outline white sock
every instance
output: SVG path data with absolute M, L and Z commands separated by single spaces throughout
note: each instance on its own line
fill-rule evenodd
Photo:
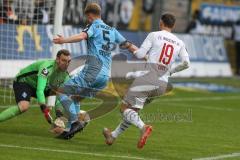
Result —
M 128 127 L 132 124 L 131 123 L 124 121 L 120 123 L 116 129 L 112 132 L 111 131 L 112 137 L 116 138 L 128 128 L 130 128 Z
M 141 119 L 137 112 L 131 109 L 127 109 L 123 112 L 123 116 L 124 120 L 134 125 L 140 129 L 141 130 L 142 130 L 145 124 L 144 123 Z

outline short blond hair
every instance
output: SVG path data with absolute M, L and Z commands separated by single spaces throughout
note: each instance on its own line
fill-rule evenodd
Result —
M 100 16 L 101 14 L 101 7 L 96 3 L 91 3 L 87 4 L 87 6 L 85 8 L 84 13 L 86 14 L 91 13 L 95 15 Z

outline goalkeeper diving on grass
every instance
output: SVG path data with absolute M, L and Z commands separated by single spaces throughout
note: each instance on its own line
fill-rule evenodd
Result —
M 69 79 L 69 75 L 67 69 L 71 60 L 70 51 L 63 49 L 58 51 L 57 55 L 55 60 L 41 60 L 37 61 L 22 69 L 20 71 L 16 76 L 13 83 L 13 88 L 17 105 L 9 107 L 0 113 L 0 122 L 2 122 L 12 118 L 21 114 L 25 112 L 29 109 L 31 97 L 37 98 L 38 103 L 48 123 L 52 124 L 52 118 L 50 114 L 50 110 L 48 106 L 47 107 L 46 97 L 50 96 L 55 94 L 51 88 L 52 87 L 58 87 L 62 85 L 66 81 Z
M 89 3 L 86 7 L 84 12 L 87 18 L 89 24 L 81 33 L 65 38 L 60 35 L 52 40 L 55 44 L 59 44 L 79 42 L 83 40 L 87 40 L 87 44 L 88 50 L 86 61 L 83 69 L 73 77 L 63 84 L 65 85 L 59 89 L 63 91 L 59 94 L 58 98 L 65 110 L 69 115 L 68 123 L 67 128 L 60 136 L 65 139 L 69 139 L 73 137 L 75 133 L 81 131 L 84 126 L 78 121 L 78 117 L 80 110 L 80 105 L 79 101 L 86 97 L 90 98 L 94 96 L 98 91 L 102 90 L 106 86 L 109 79 L 109 74 L 112 60 L 111 53 L 116 47 L 117 44 L 120 44 L 120 47 L 125 48 L 131 51 L 134 45 L 129 45 L 129 43 L 116 29 L 105 24 L 101 19 L 101 10 L 100 6 L 96 3 Z

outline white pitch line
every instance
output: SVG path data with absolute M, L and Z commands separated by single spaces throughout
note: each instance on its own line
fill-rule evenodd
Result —
M 218 160 L 230 158 L 236 157 L 240 157 L 240 153 L 230 153 L 232 154 L 221 155 L 213 157 L 198 158 L 192 159 L 193 160 Z
M 115 158 L 127 159 L 144 160 L 146 159 L 151 160 L 158 160 L 156 159 L 152 159 L 140 157 L 128 156 L 113 155 L 107 154 L 96 153 L 86 152 L 82 152 L 67 150 L 52 149 L 46 148 L 27 147 L 22 146 L 10 145 L 4 144 L 0 144 L 0 147 L 5 148 L 12 148 L 28 150 L 43 151 L 51 152 L 64 153 L 73 154 L 86 155 L 98 157 L 102 157 Z

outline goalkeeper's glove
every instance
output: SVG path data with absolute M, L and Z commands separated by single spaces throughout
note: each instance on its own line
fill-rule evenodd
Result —
M 52 124 L 53 120 L 50 113 L 50 109 L 46 106 L 48 105 L 42 104 L 40 106 L 41 110 L 44 115 L 45 118 L 49 124 Z

